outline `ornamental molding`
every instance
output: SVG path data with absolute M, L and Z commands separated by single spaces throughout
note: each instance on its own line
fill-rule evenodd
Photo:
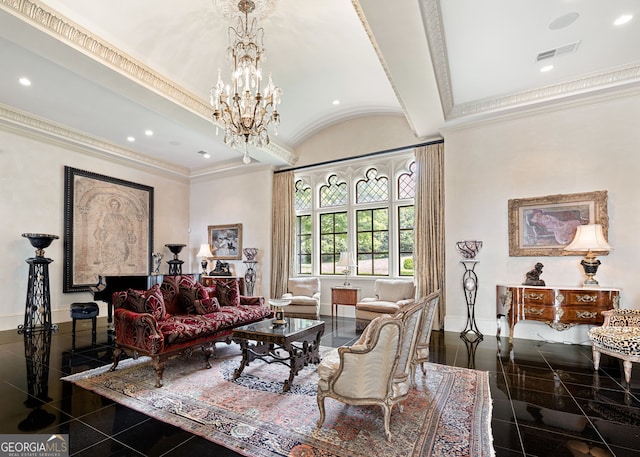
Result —
M 541 104 L 534 106 L 521 107 L 518 109 L 508 110 L 503 112 L 480 115 L 464 119 L 459 119 L 446 122 L 445 126 L 441 129 L 441 133 L 445 136 L 453 132 L 502 124 L 506 122 L 529 119 L 533 116 L 538 116 L 562 112 L 569 110 L 627 99 L 640 96 L 640 86 L 631 88 L 618 88 L 611 91 L 605 91 L 598 93 L 592 93 L 587 97 L 580 97 L 578 98 L 570 97 L 560 100 L 553 104 Z
M 99 62 L 182 107 L 213 123 L 213 110 L 209 103 L 188 91 L 137 60 L 78 25 L 62 15 L 33 0 L 0 0 L 0 8 L 8 12 L 61 41 L 71 46 Z M 271 143 L 266 147 L 261 149 L 289 164 L 298 157 L 283 147 Z M 165 163 L 170 170 L 182 169 Z M 111 145 L 109 149 L 113 150 L 117 146 Z
M 69 128 L 32 115 L 9 106 L 0 104 L 0 126 L 40 140 L 44 140 L 51 143 L 68 147 L 70 146 L 81 152 L 115 162 L 125 163 L 136 166 L 148 172 L 154 170 L 158 173 L 184 179 L 189 177 L 189 171 L 186 167 L 182 167 L 171 163 L 155 159 L 115 145 L 80 131 Z
M 468 117 L 470 121 L 483 115 L 496 114 L 509 110 L 529 108 L 533 105 L 541 104 L 545 102 L 554 102 L 565 98 L 588 94 L 594 91 L 601 91 L 621 86 L 640 83 L 640 65 L 636 64 L 626 66 L 604 73 L 592 75 L 532 90 L 506 95 L 501 97 L 484 99 L 455 105 L 454 100 L 444 30 L 440 5 L 443 0 L 421 0 L 420 5 L 432 59 L 434 70 L 446 121 L 458 121 L 465 123 Z
M 0 0 L 0 6 L 7 11 L 63 42 L 68 44 L 89 56 L 170 100 L 207 119 L 212 120 L 212 108 L 204 101 L 125 53 L 58 13 L 35 1 L 29 0 Z
M 352 4 L 374 50 L 379 60 L 384 72 L 401 107 L 401 110 L 405 119 L 414 135 L 419 138 L 417 131 L 409 115 L 402 97 L 392 76 L 389 67 L 370 27 L 366 19 L 366 17 L 360 5 L 360 0 L 352 0 Z M 380 113 L 385 114 L 390 113 L 388 108 L 380 109 Z M 366 111 L 369 115 L 372 110 L 370 109 Z M 337 122 L 343 119 L 339 119 L 334 122 Z
M 445 119 L 450 117 L 450 112 L 454 109 L 453 93 L 451 81 L 450 69 L 447 51 L 440 4 L 440 0 L 421 0 L 420 7 L 432 61 L 433 68 Z

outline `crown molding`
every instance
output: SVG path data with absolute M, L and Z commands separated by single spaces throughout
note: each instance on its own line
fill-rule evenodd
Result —
M 492 125 L 496 125 L 515 120 L 519 120 L 536 116 L 548 114 L 625 99 L 636 97 L 640 97 L 640 84 L 639 86 L 630 88 L 616 88 L 583 94 L 565 98 L 553 103 L 541 103 L 530 106 L 518 107 L 510 110 L 506 110 L 496 113 L 488 113 L 451 120 L 446 123 L 441 132 L 445 138 L 447 134 L 459 131 Z
M 443 0 L 420 0 L 422 14 L 441 100 L 443 107 L 446 121 L 460 119 L 463 123 L 465 118 L 473 119 L 479 116 L 541 104 L 558 101 L 576 96 L 640 82 L 640 65 L 635 64 L 614 69 L 605 73 L 591 75 L 533 90 L 509 94 L 501 97 L 479 100 L 455 105 L 450 76 L 445 36 L 440 5 Z
M 419 136 L 402 98 L 390 70 L 390 68 L 377 42 L 360 4 L 360 0 L 352 0 L 352 4 L 363 27 L 375 52 L 396 97 L 400 105 L 402 113 L 415 137 Z M 354 112 L 349 115 L 344 115 L 339 119 L 333 119 L 330 124 L 336 123 L 350 117 L 354 117 L 366 111 L 363 109 L 357 112 Z M 380 114 L 392 112 L 387 108 L 378 110 Z M 366 110 L 367 114 L 372 112 L 371 108 Z M 305 138 L 301 134 L 299 137 Z
M 449 117 L 449 113 L 453 110 L 454 105 L 449 62 L 448 57 L 440 5 L 440 0 L 420 0 L 420 8 L 426 34 L 434 72 L 445 120 Z
M 212 108 L 204 101 L 130 56 L 60 14 L 33 0 L 0 0 L 0 5 L 3 9 L 26 22 L 111 68 L 153 91 L 189 110 L 209 120 L 212 119 Z
M 42 31 L 123 75 L 144 87 L 180 106 L 213 123 L 213 110 L 210 104 L 127 54 L 121 50 L 88 31 L 57 12 L 34 0 L 0 0 L 0 8 L 10 13 Z M 297 158 L 294 153 L 278 145 L 271 143 L 261 149 L 273 156 L 288 163 Z
M 184 180 L 189 178 L 189 171 L 186 167 L 182 167 L 165 161 L 161 161 L 112 144 L 101 139 L 87 134 L 49 121 L 0 103 L 0 126 L 24 135 L 54 144 L 72 148 L 77 151 L 117 163 L 133 166 L 147 172 L 153 172 L 167 176 Z

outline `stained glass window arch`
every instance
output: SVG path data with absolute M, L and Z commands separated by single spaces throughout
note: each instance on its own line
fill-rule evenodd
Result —
M 312 190 L 310 185 L 306 183 L 301 179 L 297 179 L 295 183 L 294 200 L 294 206 L 296 211 L 311 210 L 312 208 Z
M 411 199 L 415 198 L 415 189 L 416 185 L 415 180 L 416 163 L 414 159 L 408 167 L 409 171 L 401 174 L 398 176 L 397 185 L 398 198 L 402 200 L 407 199 Z
M 331 207 L 348 205 L 348 190 L 346 182 L 339 182 L 339 178 L 336 174 L 332 174 L 327 178 L 326 183 L 319 188 L 319 195 L 320 207 Z
M 388 178 L 385 176 L 378 176 L 378 168 L 372 167 L 365 172 L 365 178 L 357 181 L 356 186 L 356 202 L 360 204 L 374 202 L 388 201 L 389 197 L 389 191 Z

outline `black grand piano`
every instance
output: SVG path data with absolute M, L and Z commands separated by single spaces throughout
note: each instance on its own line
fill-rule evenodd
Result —
M 112 293 L 130 289 L 146 290 L 157 284 L 162 284 L 164 275 L 160 274 L 155 275 L 110 276 L 99 276 L 99 281 L 97 285 L 90 288 L 93 294 L 94 300 L 98 300 L 106 302 L 108 306 L 108 332 L 113 334 L 113 312 Z

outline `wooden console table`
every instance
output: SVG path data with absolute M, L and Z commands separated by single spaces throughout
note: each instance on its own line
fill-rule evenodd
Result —
M 359 300 L 360 296 L 360 288 L 355 288 L 340 286 L 342 287 L 331 287 L 331 314 L 333 319 L 334 313 L 334 306 L 335 308 L 335 313 L 337 316 L 337 305 L 355 306 Z
M 515 285 L 497 285 L 496 292 L 496 304 L 498 324 L 497 333 L 498 338 L 501 332 L 500 317 L 504 316 L 510 326 L 509 342 L 511 342 L 515 325 L 522 320 L 533 320 L 545 323 L 556 330 L 562 331 L 579 324 L 601 325 L 604 321 L 601 311 L 619 307 L 620 288 L 552 287 Z

